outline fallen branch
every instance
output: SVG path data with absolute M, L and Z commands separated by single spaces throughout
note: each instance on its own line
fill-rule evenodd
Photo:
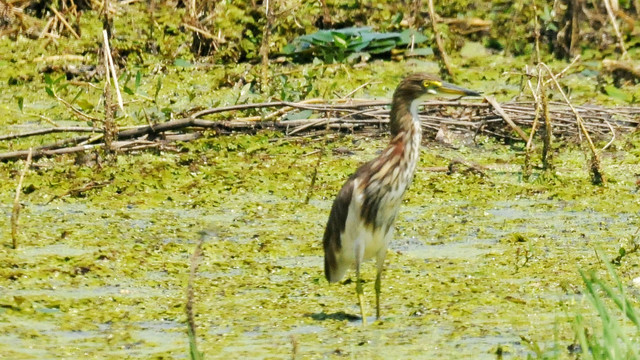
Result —
M 336 130 L 380 132 L 389 121 L 388 100 L 376 101 L 357 99 L 340 99 L 329 102 L 318 99 L 311 99 L 297 103 L 280 101 L 268 103 L 245 104 L 201 110 L 183 118 L 157 124 L 142 125 L 126 129 L 119 129 L 114 135 L 114 148 L 123 149 L 123 142 L 144 141 L 133 146 L 137 148 L 161 146 L 154 145 L 170 139 L 176 139 L 171 141 L 186 141 L 199 136 L 188 137 L 196 130 L 210 129 L 223 133 L 242 131 L 254 132 L 261 129 L 269 129 L 283 132 L 287 135 L 305 135 L 314 134 L 318 131 Z M 529 142 L 529 136 L 523 131 L 523 127 L 531 128 L 536 122 L 536 111 L 541 116 L 540 100 L 513 102 L 498 104 L 493 98 L 491 102 L 449 101 L 431 101 L 425 102 L 419 115 L 425 132 L 435 135 L 443 124 L 452 132 L 484 133 L 489 136 Z M 613 132 L 628 132 L 636 130 L 640 124 L 640 108 L 634 107 L 605 108 L 593 106 L 576 106 L 559 102 L 548 102 L 549 119 L 553 119 L 553 136 L 584 136 L 584 131 L 594 136 L 611 136 Z M 33 151 L 33 158 L 78 152 L 104 145 L 104 131 L 89 127 L 59 127 L 0 136 L 0 141 L 54 133 L 95 132 L 96 136 L 78 136 L 43 145 Z M 229 120 L 209 120 L 202 117 L 244 110 L 255 110 L 273 108 L 267 114 Z M 0 161 L 25 159 L 28 152 L 23 150 L 0 154 Z M 312 110 L 307 119 L 283 120 L 301 110 Z M 584 129 L 576 126 L 576 113 L 580 116 Z M 179 140 L 175 137 L 184 137 Z
M 98 132 L 102 131 L 98 128 L 88 127 L 55 127 L 49 128 L 41 129 L 23 133 L 16 134 L 12 134 L 0 136 L 0 140 L 7 140 L 35 136 L 43 135 L 53 133 L 61 133 L 84 132 Z

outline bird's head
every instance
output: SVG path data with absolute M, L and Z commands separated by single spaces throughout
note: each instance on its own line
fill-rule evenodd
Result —
M 466 89 L 446 82 L 433 75 L 422 73 L 416 73 L 406 76 L 400 83 L 394 93 L 392 102 L 390 124 L 391 133 L 394 135 L 411 127 L 412 122 L 418 119 L 418 107 L 423 97 L 431 95 L 446 95 L 479 96 L 479 92 Z
M 452 95 L 475 96 L 480 96 L 478 92 L 466 89 L 444 81 L 433 75 L 422 73 L 415 73 L 407 76 L 401 81 L 394 94 L 394 101 L 397 97 L 401 97 L 404 102 L 409 102 L 409 103 L 428 95 Z

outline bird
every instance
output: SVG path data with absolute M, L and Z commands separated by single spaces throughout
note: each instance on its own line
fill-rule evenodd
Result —
M 466 96 L 480 96 L 479 92 L 470 90 L 448 83 L 433 75 L 425 73 L 412 73 L 402 79 L 394 92 L 391 105 L 389 127 L 391 138 L 389 145 L 374 159 L 360 166 L 348 179 L 338 193 L 333 203 L 326 226 L 323 238 L 325 276 L 329 283 L 339 282 L 351 267 L 355 266 L 356 280 L 356 291 L 363 327 L 367 323 L 360 267 L 364 260 L 375 257 L 377 272 L 374 286 L 376 295 L 376 318 L 380 320 L 380 307 L 381 277 L 388 246 L 393 236 L 395 222 L 403 196 L 411 183 L 419 160 L 422 135 L 422 129 L 418 115 L 418 108 L 423 97 L 430 95 L 451 94 Z

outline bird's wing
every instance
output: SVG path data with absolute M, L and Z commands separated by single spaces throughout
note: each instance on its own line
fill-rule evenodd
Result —
M 341 237 L 344 232 L 354 189 L 355 181 L 355 176 L 351 176 L 341 189 L 333 203 L 325 231 L 323 241 L 325 256 L 325 273 L 326 277 L 330 282 L 337 281 L 334 274 L 338 266 L 336 258 L 341 249 L 342 245 Z

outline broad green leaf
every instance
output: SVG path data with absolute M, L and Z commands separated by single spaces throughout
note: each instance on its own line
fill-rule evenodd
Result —
M 296 113 L 292 113 L 288 114 L 285 118 L 285 120 L 300 120 L 309 119 L 313 112 L 312 110 L 303 110 Z
M 379 47 L 370 49 L 367 51 L 372 54 L 379 54 L 383 53 L 388 52 L 395 48 L 395 42 L 394 44 L 383 47 Z
M 341 34 L 337 33 L 334 33 L 333 36 L 333 40 L 336 45 L 341 48 L 347 48 L 348 44 L 348 42 L 345 36 Z
M 371 44 L 369 43 L 371 42 L 366 42 L 359 41 L 359 42 L 349 44 L 348 51 L 359 52 L 364 49 Z
M 345 28 L 341 29 L 333 30 L 333 32 L 341 33 L 341 34 L 349 36 L 355 36 L 372 31 L 372 27 L 348 27 L 350 28 Z
M 296 46 L 292 44 L 286 44 L 282 49 L 282 53 L 287 55 L 292 54 L 297 50 Z
M 411 44 L 412 40 L 412 35 L 413 37 L 413 43 L 416 44 L 422 43 L 428 40 L 428 37 L 423 34 L 422 33 L 412 29 L 408 29 L 406 30 L 405 30 L 399 34 L 400 42 L 399 40 L 398 45 L 406 45 Z

